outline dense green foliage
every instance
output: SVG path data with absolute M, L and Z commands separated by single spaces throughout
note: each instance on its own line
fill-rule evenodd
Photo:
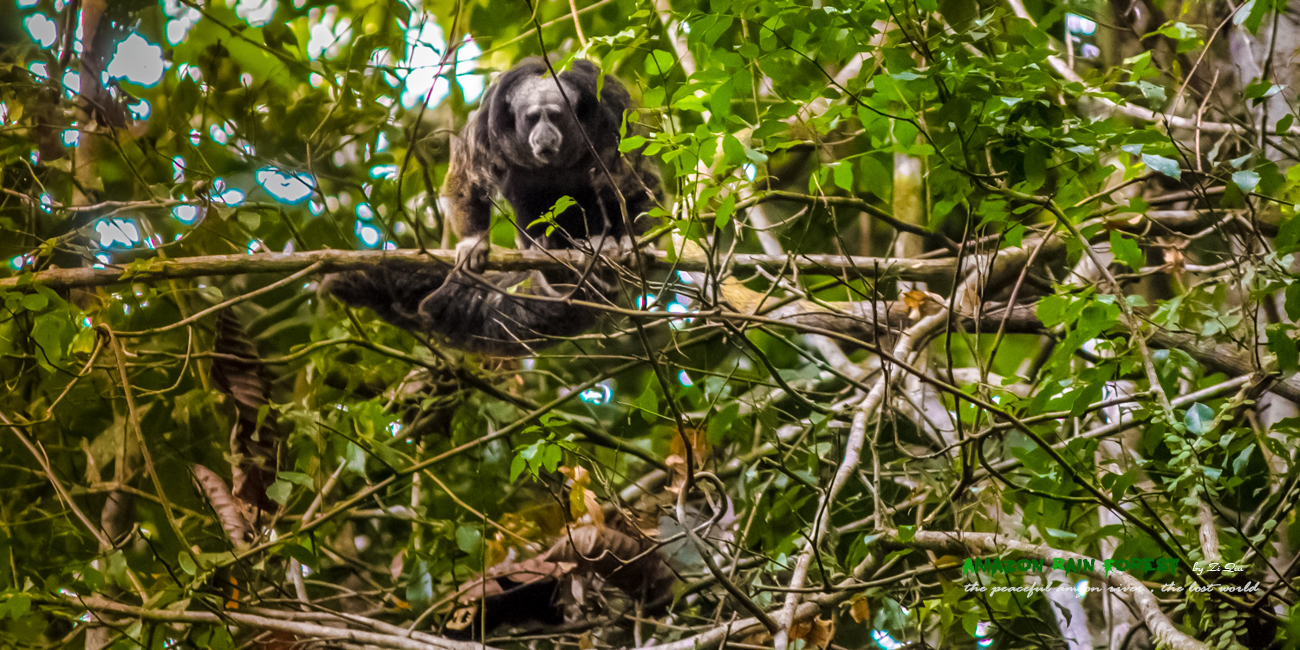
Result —
M 688 463 L 718 475 L 732 503 L 733 538 L 714 541 L 724 574 L 751 602 L 728 596 L 698 555 L 681 565 L 683 598 L 644 618 L 616 596 L 586 624 L 488 643 L 626 647 L 687 639 L 764 609 L 784 627 L 797 597 L 821 605 L 818 623 L 791 631 L 793 642 L 825 645 L 825 619 L 839 648 L 894 647 L 1120 647 L 1297 647 L 1297 416 L 1300 292 L 1293 256 L 1300 244 L 1291 58 L 1264 45 L 1291 42 L 1275 20 L 1287 3 L 1197 3 L 1114 12 L 1107 6 L 920 0 L 599 2 L 232 0 L 110 2 L 88 40 L 72 31 L 101 1 L 7 0 L 0 7 L 0 259 L 8 263 L 0 287 L 0 646 L 273 647 L 258 622 L 167 619 L 161 612 L 300 611 L 298 601 L 438 633 L 450 593 L 511 553 L 525 558 L 550 545 L 568 521 L 620 518 L 610 506 L 640 506 L 646 532 L 668 520 Z M 593 332 L 524 360 L 471 357 L 318 295 L 311 250 L 452 249 L 437 203 L 449 144 L 494 73 L 546 52 L 557 69 L 585 57 L 626 82 L 640 108 L 628 117 L 643 132 L 622 142 L 657 159 L 669 198 L 650 214 L 659 262 L 629 265 L 622 304 Z M 1069 556 L 1180 559 L 1182 569 L 1147 584 L 1263 583 L 1256 591 L 1155 592 L 1183 638 L 1156 631 L 1146 610 L 1096 591 L 1065 606 L 1039 593 L 969 592 L 955 567 L 974 552 L 942 546 L 917 531 L 997 533 Z M 232 542 L 210 500 L 190 484 L 192 463 L 228 478 L 241 462 L 231 431 L 259 432 L 283 443 L 261 466 L 274 472 L 252 544 Z M 236 379 L 266 388 L 252 397 L 213 379 L 223 359 Z M 1240 574 L 1192 573 L 1194 562 L 1241 562 Z M 503 213 L 492 234 L 499 247 L 514 246 L 514 225 Z M 94 595 L 147 610 L 142 614 L 79 601 Z M 755 623 L 729 641 L 772 644 Z M 231 364 L 232 350 L 257 353 L 260 369 Z M 1065 641 L 1078 614 L 1091 638 Z M 639 480 L 658 501 L 627 492 Z

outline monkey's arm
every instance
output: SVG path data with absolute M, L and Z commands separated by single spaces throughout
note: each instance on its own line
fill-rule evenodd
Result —
M 490 172 L 477 162 L 474 152 L 473 125 L 472 121 L 460 138 L 453 138 L 449 168 L 441 192 L 447 218 L 460 240 L 457 246 L 457 264 L 466 266 L 477 273 L 485 268 L 490 245 L 491 207 L 492 184 L 489 176 Z

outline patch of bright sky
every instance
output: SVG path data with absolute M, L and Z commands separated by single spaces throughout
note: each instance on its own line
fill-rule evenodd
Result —
M 146 120 L 151 114 L 151 105 L 145 100 L 141 99 L 139 102 L 129 105 L 128 107 L 134 119 L 138 121 Z
M 291 204 L 298 204 L 310 197 L 315 187 L 314 178 L 308 174 L 288 174 L 272 167 L 264 167 L 256 172 L 256 179 L 259 185 L 268 193 L 281 202 Z
M 80 76 L 77 71 L 69 69 L 65 71 L 62 78 L 62 82 L 65 88 L 66 95 L 70 98 L 76 96 L 80 91 Z
M 172 217 L 182 224 L 191 225 L 198 221 L 201 213 L 198 207 L 193 205 L 180 205 L 172 209 Z
M 432 16 L 421 12 L 412 14 L 406 30 L 407 58 L 396 67 L 397 75 L 404 83 L 401 101 L 404 108 L 413 108 L 428 98 L 428 106 L 435 106 L 448 96 L 451 88 L 445 77 L 438 75 L 449 71 L 440 64 L 447 44 L 441 27 Z M 481 49 L 473 40 L 466 38 L 465 42 L 455 51 L 456 68 L 458 72 L 474 68 L 473 64 L 482 53 Z M 477 101 L 486 86 L 484 76 L 475 74 L 459 74 L 458 79 L 467 102 Z
M 106 218 L 96 222 L 94 229 L 99 235 L 99 243 L 101 247 L 106 249 L 115 247 L 130 248 L 140 242 L 140 232 L 134 221 L 130 219 L 120 219 Z
M 61 135 L 61 139 L 65 147 L 75 147 L 79 145 L 81 133 L 76 129 L 65 129 Z
M 123 79 L 142 86 L 149 87 L 157 84 L 162 78 L 165 67 L 162 48 L 151 43 L 138 34 L 133 33 L 118 44 L 106 69 L 107 74 L 113 78 Z
M 235 206 L 243 203 L 246 197 L 245 193 L 239 189 L 231 188 L 213 197 L 213 201 L 228 206 Z
M 394 164 L 378 165 L 371 168 L 369 174 L 372 179 L 379 179 L 396 180 L 398 176 L 399 172 L 398 166 Z
M 57 22 L 40 12 L 26 17 L 23 21 L 24 27 L 33 40 L 43 48 L 50 48 L 57 40 Z
M 274 0 L 239 0 L 235 7 L 236 14 L 252 27 L 260 27 L 270 22 L 278 7 L 278 2 Z
M 890 634 L 886 631 L 877 629 L 872 631 L 872 637 L 876 644 L 876 646 L 882 650 L 895 650 L 904 647 L 904 644 L 898 641 Z
M 579 395 L 579 399 L 585 402 L 596 405 L 608 404 L 612 398 L 612 389 L 608 382 L 602 382 L 583 391 Z
M 338 18 L 338 7 L 331 5 L 322 12 L 320 8 L 311 9 L 309 15 L 310 35 L 307 47 L 307 52 L 309 59 L 314 60 L 323 55 L 331 59 L 337 57 L 341 50 L 341 44 L 349 42 L 351 38 L 351 18 Z
M 381 231 L 376 227 L 364 222 L 358 222 L 356 226 L 356 232 L 359 239 L 363 246 L 367 248 L 376 248 L 380 243 L 382 236 Z
M 42 61 L 36 61 L 29 64 L 28 68 L 32 75 L 39 81 L 43 81 L 48 79 L 48 67 L 46 63 Z
M 166 36 L 169 44 L 176 45 L 183 41 L 193 27 L 203 17 L 199 10 L 183 4 L 178 0 L 164 0 L 164 13 L 173 19 L 166 24 Z
M 676 314 L 684 314 L 689 313 L 689 308 L 679 302 L 673 301 L 668 304 L 666 308 L 668 312 Z M 672 328 L 680 328 L 694 321 L 694 318 L 685 318 L 683 319 L 674 319 L 671 323 Z
M 202 78 L 201 72 L 198 68 L 182 62 L 177 68 L 176 74 L 178 80 L 187 76 L 196 82 L 201 82 Z
M 16 0 L 16 4 L 19 9 L 26 9 L 35 7 L 39 4 L 39 0 Z
M 1069 12 L 1066 16 L 1066 28 L 1069 32 L 1086 36 L 1094 34 L 1097 27 L 1097 23 L 1083 16 Z
M 212 140 L 218 144 L 225 145 L 228 141 L 230 136 L 233 135 L 233 128 L 228 124 L 212 124 L 209 129 L 209 135 Z

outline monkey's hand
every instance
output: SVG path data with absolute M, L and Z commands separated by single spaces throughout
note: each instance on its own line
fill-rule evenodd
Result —
M 458 243 L 456 249 L 456 267 L 466 269 L 480 274 L 486 267 L 490 248 L 490 243 L 487 232 L 477 235 L 467 236 Z

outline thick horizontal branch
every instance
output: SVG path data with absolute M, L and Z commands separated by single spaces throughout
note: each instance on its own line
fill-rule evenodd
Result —
M 33 281 L 55 289 L 171 279 L 265 273 L 284 274 L 298 272 L 320 261 L 322 273 L 368 268 L 387 260 L 424 261 L 431 263 L 454 264 L 455 250 L 342 251 L 338 249 L 296 253 L 269 253 L 250 255 L 221 255 L 152 260 L 134 263 L 129 270 L 120 268 L 55 268 L 31 274 Z M 857 277 L 894 277 L 906 280 L 932 282 L 952 279 L 957 263 L 956 259 L 903 259 L 832 255 L 801 255 L 790 257 L 774 255 L 740 254 L 734 256 L 731 269 L 742 272 L 763 268 L 775 271 L 796 270 L 803 274 L 827 274 Z M 582 267 L 588 257 L 577 251 L 514 250 L 497 248 L 492 251 L 486 267 L 491 270 L 518 271 Z M 650 267 L 663 270 L 708 271 L 707 264 L 699 260 L 670 261 L 665 250 L 646 253 Z M 17 287 L 22 276 L 0 279 L 0 290 Z
M 224 624 L 232 622 L 243 627 L 289 633 L 299 637 L 299 641 L 310 639 L 331 639 L 400 650 L 493 650 L 490 646 L 464 641 L 457 641 L 421 632 L 412 632 L 391 624 L 350 614 L 325 614 L 317 613 L 260 611 L 256 614 L 227 610 L 219 614 L 208 611 L 179 611 L 136 607 L 112 602 L 96 597 L 73 600 L 41 597 L 50 604 L 71 607 L 83 607 L 98 614 L 106 613 L 134 619 L 187 624 Z M 382 632 L 369 632 L 296 620 L 304 618 L 325 622 L 360 624 Z
M 865 342 L 870 342 L 893 336 L 909 324 L 909 306 L 902 301 L 857 302 L 849 303 L 840 302 L 817 305 L 803 301 L 774 310 L 768 317 L 795 328 L 826 330 L 846 335 Z M 1208 368 L 1235 377 L 1260 374 L 1248 350 L 1232 348 L 1226 345 L 1213 345 L 1193 335 L 1158 329 L 1147 334 L 1147 344 L 1154 348 L 1182 350 Z M 1036 305 L 1017 305 L 1005 322 L 1005 333 L 1042 334 L 1049 331 L 1036 316 Z M 964 315 L 958 323 L 968 331 L 995 332 L 1004 324 L 1005 309 L 987 305 L 978 320 Z M 1300 404 L 1300 374 L 1285 378 L 1279 378 L 1267 388 L 1270 392 Z

